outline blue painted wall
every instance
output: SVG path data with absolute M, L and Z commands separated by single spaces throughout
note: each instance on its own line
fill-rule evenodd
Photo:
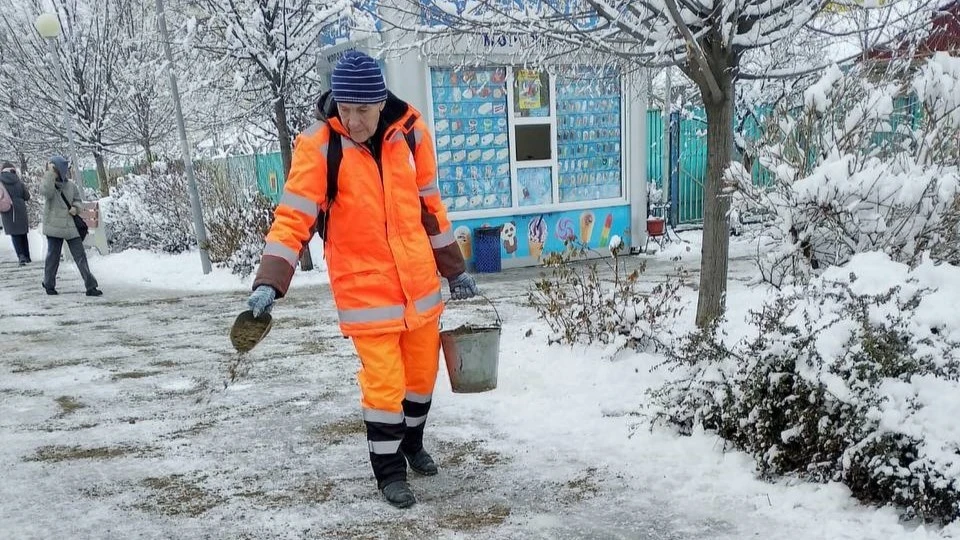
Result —
M 454 231 L 467 263 L 472 263 L 476 254 L 473 230 L 478 227 L 504 225 L 499 243 L 504 267 L 534 265 L 549 252 L 561 252 L 565 249 L 564 240 L 572 236 L 604 255 L 611 237 L 617 234 L 629 242 L 630 209 L 628 205 L 593 209 L 562 211 L 528 215 L 453 221 Z

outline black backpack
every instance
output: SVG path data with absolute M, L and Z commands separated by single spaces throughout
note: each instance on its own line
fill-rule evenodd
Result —
M 327 209 L 331 208 L 338 191 L 338 175 L 343 155 L 342 148 L 342 135 L 331 130 L 331 135 L 329 139 L 327 153 Z M 411 116 L 404 126 L 405 131 L 404 138 L 412 154 L 415 154 L 416 143 L 415 134 L 411 128 L 417 118 Z M 316 221 L 317 233 L 323 241 L 327 240 L 326 236 L 328 227 L 329 211 L 320 210 Z

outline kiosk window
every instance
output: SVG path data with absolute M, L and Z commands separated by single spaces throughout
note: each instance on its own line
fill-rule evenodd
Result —
M 535 124 L 531 125 L 515 125 L 516 145 L 516 158 L 518 162 L 540 160 L 548 160 L 552 159 L 551 147 L 552 147 L 551 128 L 550 124 Z

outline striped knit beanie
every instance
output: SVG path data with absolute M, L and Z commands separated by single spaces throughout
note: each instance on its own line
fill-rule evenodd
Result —
M 382 72 L 376 61 L 368 55 L 358 51 L 349 51 L 337 62 L 332 74 L 332 93 L 337 103 L 378 103 L 387 100 L 387 91 Z

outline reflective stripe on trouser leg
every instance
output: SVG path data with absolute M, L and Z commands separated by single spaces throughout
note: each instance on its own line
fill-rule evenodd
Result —
M 415 453 L 423 447 L 423 435 L 427 416 L 431 406 L 433 390 L 435 386 L 439 363 L 440 342 L 438 321 L 434 321 L 419 328 L 401 333 L 400 342 L 405 374 L 405 395 L 402 403 L 405 419 L 406 429 L 401 447 L 404 452 Z
M 380 488 L 394 481 L 406 479 L 406 463 L 398 448 L 405 432 L 402 404 L 405 395 L 404 380 L 404 370 L 401 353 L 399 333 L 354 337 L 353 342 L 362 363 L 358 376 L 362 394 L 362 404 L 369 452 L 374 474 Z

